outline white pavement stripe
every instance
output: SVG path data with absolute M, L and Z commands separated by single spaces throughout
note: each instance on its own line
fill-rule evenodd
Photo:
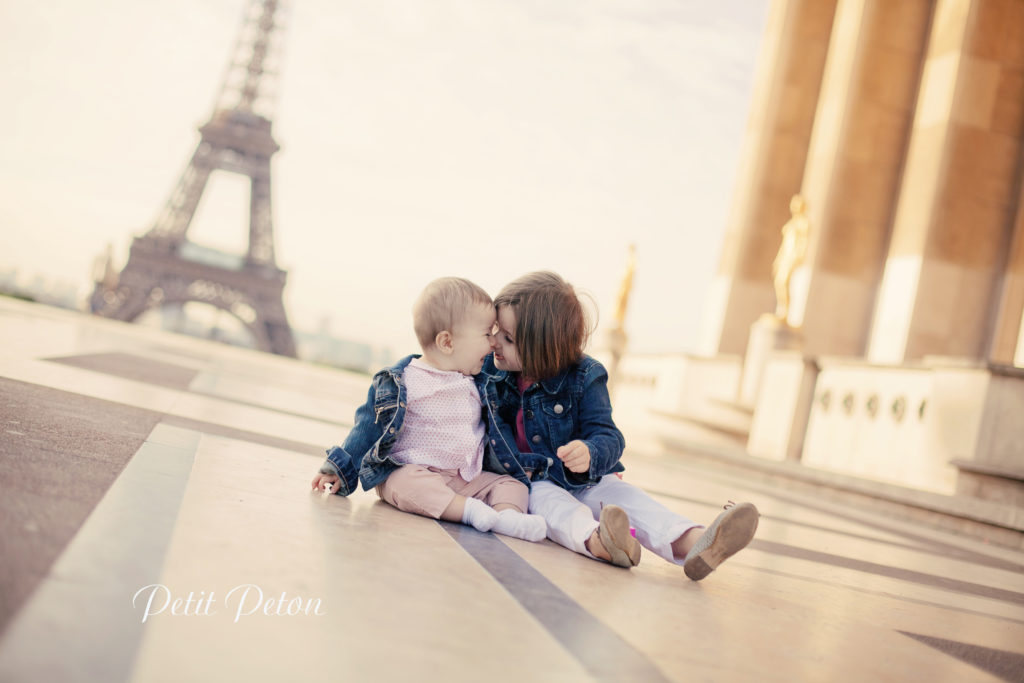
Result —
M 229 427 L 307 443 L 322 443 L 328 445 L 341 442 L 347 430 L 315 420 L 277 412 L 272 409 L 240 404 L 231 400 L 199 395 L 151 385 L 56 363 L 24 359 L 17 361 L 0 362 L 0 376 L 15 380 L 181 417 L 215 423 Z
M 200 433 L 158 424 L 140 449 L 136 452 L 19 614 L 14 619 L 0 644 L 0 681 L 126 681 L 131 671 L 143 627 L 137 613 L 132 607 L 130 586 L 140 587 L 157 582 L 189 477 Z

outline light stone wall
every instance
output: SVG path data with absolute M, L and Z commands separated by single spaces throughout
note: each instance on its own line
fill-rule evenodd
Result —
M 1013 236 L 1005 270 L 993 337 L 991 356 L 993 362 L 1008 365 L 1024 366 L 1024 182 L 1022 182 L 1017 207 L 1017 214 Z
M 711 304 L 698 354 L 744 354 L 751 324 L 763 313 L 775 307 L 770 274 L 772 262 L 780 244 L 780 229 L 789 217 L 788 202 L 801 185 L 835 7 L 837 0 L 775 0 L 770 9 L 756 79 L 742 160 L 737 177 L 736 191 Z
M 1018 343 L 1014 358 L 1014 365 L 1020 367 L 1024 367 L 1024 317 L 1022 317 L 1020 327 L 1018 331 Z
M 981 468 L 1019 478 L 1024 471 L 1024 370 L 1002 369 L 956 359 L 929 357 L 919 364 L 883 366 L 845 359 L 822 359 L 801 460 L 809 466 L 899 484 L 950 495 L 957 493 L 958 467 Z
M 1017 210 L 1024 136 L 1024 3 L 1017 0 L 941 0 L 937 4 L 887 262 L 868 353 L 873 361 L 898 363 L 934 354 L 979 359 L 988 357 L 997 314 L 1003 274 Z M 917 259 L 916 285 L 907 292 L 907 256 Z
M 752 455 L 772 460 L 800 460 L 811 406 L 813 400 L 818 368 L 814 361 L 797 352 L 776 352 L 768 359 L 763 372 L 761 386 L 751 424 L 747 447 L 748 452 Z
M 709 358 L 687 355 L 665 356 L 660 366 L 653 394 L 653 405 L 658 411 L 701 417 L 714 410 L 713 404 L 734 402 L 737 395 L 741 371 L 741 359 L 737 357 L 721 356 Z
M 968 493 L 967 475 L 986 478 L 984 485 L 1024 499 L 1019 480 L 1024 471 L 1024 373 L 1008 366 L 1024 364 L 1024 0 L 774 0 L 734 205 L 700 352 L 707 355 L 744 352 L 755 320 L 775 307 L 770 271 L 792 194 L 800 190 L 807 200 L 810 225 L 808 260 L 794 273 L 790 322 L 801 326 L 803 355 L 820 362 L 818 377 L 773 355 L 764 367 L 747 446 L 751 453 L 775 459 L 800 457 L 807 465 L 947 494 Z M 700 413 L 692 401 L 716 392 L 704 386 L 693 394 L 659 381 L 661 392 L 689 413 Z M 688 367 L 678 375 L 693 384 L 725 379 Z M 809 376 L 814 383 L 811 402 L 803 399 Z M 804 416 L 808 422 L 804 435 L 793 430 Z
M 1007 257 L 1014 231 L 1019 232 L 1024 152 L 1024 0 L 775 0 L 771 5 L 732 213 L 697 352 L 704 356 L 744 353 L 753 321 L 775 307 L 770 272 L 792 193 L 802 191 L 808 199 L 811 228 L 808 261 L 795 277 L 790 321 L 803 327 L 807 353 L 865 356 L 876 362 L 897 363 L 936 354 L 1016 362 L 1024 303 L 1024 256 Z
M 802 300 L 795 310 L 801 315 L 792 322 L 802 324 L 807 353 L 861 356 L 866 347 L 876 290 L 880 281 L 904 155 L 907 147 L 933 5 L 929 0 L 839 0 L 802 187 L 811 224 L 808 261 L 808 282 L 798 294 Z
M 1024 414 L 1024 373 L 1011 371 L 993 373 L 990 379 L 985 404 L 984 421 L 979 433 L 978 444 L 974 460 L 983 464 L 1015 472 L 1024 478 L 1024 423 L 1021 419 Z
M 830 360 L 822 360 L 803 450 L 802 463 L 816 468 L 919 488 L 950 495 L 955 492 L 956 470 L 949 462 L 951 455 L 940 441 L 938 450 L 927 447 L 935 442 L 934 433 L 938 426 L 933 403 L 933 374 L 925 368 L 884 367 Z

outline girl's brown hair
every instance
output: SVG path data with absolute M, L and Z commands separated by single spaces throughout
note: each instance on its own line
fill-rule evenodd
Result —
M 505 286 L 494 300 L 495 307 L 511 306 L 516 316 L 516 328 L 513 333 L 524 376 L 540 381 L 555 376 L 580 359 L 591 331 L 589 320 L 575 289 L 558 275 L 548 270 L 524 275 Z

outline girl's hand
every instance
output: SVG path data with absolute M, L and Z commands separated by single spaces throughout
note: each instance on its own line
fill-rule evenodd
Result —
M 582 440 L 574 440 L 558 448 L 556 452 L 557 457 L 561 460 L 566 468 L 573 472 L 579 473 L 588 471 L 590 467 L 591 455 L 588 447 Z
M 330 484 L 332 487 L 332 493 L 336 492 L 339 488 L 335 486 L 340 480 L 339 475 L 318 473 L 312 481 L 312 489 L 319 492 L 323 492 L 325 485 Z

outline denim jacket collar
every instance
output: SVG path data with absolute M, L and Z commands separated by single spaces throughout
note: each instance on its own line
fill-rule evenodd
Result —
M 485 381 L 501 381 L 507 378 L 508 372 L 497 369 L 494 363 L 493 352 L 486 356 L 483 366 L 480 372 L 477 376 Z
M 411 361 L 421 357 L 421 354 L 412 354 L 403 358 L 393 365 L 377 372 L 375 377 L 384 374 L 389 374 L 396 379 L 400 378 L 404 371 Z
M 555 376 L 544 380 L 538 383 L 544 391 L 550 395 L 554 395 L 562 391 L 563 387 L 575 363 L 567 368 L 567 369 Z
M 497 369 L 493 362 L 493 353 L 487 359 L 481 372 L 489 381 L 504 382 L 518 391 L 515 380 L 514 373 Z M 560 373 L 537 383 L 548 395 L 555 395 L 562 391 L 565 383 L 577 363 L 574 363 Z

